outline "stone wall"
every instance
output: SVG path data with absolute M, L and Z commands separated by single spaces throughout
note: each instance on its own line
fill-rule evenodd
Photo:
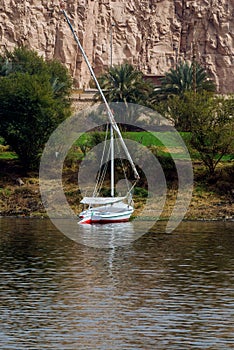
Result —
M 97 75 L 113 64 L 121 63 L 126 60 L 142 70 L 146 75 L 159 76 L 163 75 L 169 68 L 174 67 L 179 60 L 189 60 L 196 59 L 205 67 L 217 84 L 219 93 L 234 93 L 234 48 L 234 0 L 228 0 L 98 0 L 68 0 L 63 3 L 67 12 L 92 65 Z M 12 49 L 16 45 L 25 45 L 37 51 L 47 59 L 56 58 L 66 64 L 74 78 L 74 82 L 77 87 L 84 88 L 89 87 L 90 75 L 60 9 L 60 0 L 0 0 L 0 51 Z

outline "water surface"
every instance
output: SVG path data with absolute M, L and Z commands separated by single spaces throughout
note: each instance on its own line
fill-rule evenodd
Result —
M 59 232 L 49 220 L 0 218 L 0 349 L 92 349 L 134 350 L 141 349 L 166 349 L 234 349 L 234 300 L 233 280 L 234 258 L 234 222 L 196 222 L 182 223 L 173 234 L 164 234 L 160 224 L 136 241 L 126 246 L 110 249 L 91 248 L 74 242 Z

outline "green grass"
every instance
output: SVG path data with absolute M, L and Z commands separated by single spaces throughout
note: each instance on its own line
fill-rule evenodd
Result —
M 132 140 L 137 142 L 147 147 L 152 146 L 158 148 L 156 153 L 159 155 L 164 155 L 166 156 L 173 155 L 173 158 L 184 158 L 185 155 L 178 150 L 182 145 L 179 138 L 177 133 L 168 131 L 162 132 L 151 132 L 141 131 L 139 132 L 123 132 L 123 138 Z M 94 141 L 92 138 L 92 133 L 83 133 L 78 140 L 74 143 L 75 148 L 69 152 L 69 157 L 74 158 L 81 160 L 83 156 L 83 152 L 77 153 L 77 147 L 81 148 L 83 146 L 87 151 L 95 145 L 95 140 L 98 142 L 105 139 L 105 132 L 93 132 Z M 0 159 L 18 159 L 17 155 L 13 152 L 8 150 L 0 150 Z M 191 136 L 189 132 L 179 132 L 180 135 L 185 144 L 188 144 Z M 190 148 L 189 149 L 190 154 L 193 160 L 200 160 L 200 156 L 197 151 Z M 233 159 L 233 155 L 228 154 L 223 156 L 222 161 L 229 161 Z M 0 145 L 4 145 L 4 139 L 0 136 Z
M 181 138 L 189 150 L 190 156 L 193 160 L 201 160 L 199 153 L 194 149 L 189 146 L 189 142 L 192 135 L 188 132 L 183 132 L 177 133 L 168 131 L 156 132 L 151 132 L 142 131 L 138 132 L 123 132 L 122 134 L 124 139 L 129 139 L 141 144 L 147 147 L 155 147 L 156 153 L 157 155 L 166 157 L 173 156 L 174 159 L 187 159 L 186 155 L 183 151 L 183 142 L 181 142 Z M 92 140 L 92 133 L 85 133 L 75 142 L 75 146 L 79 147 L 82 145 L 86 146 L 87 150 L 96 144 Z M 99 142 L 105 139 L 105 132 L 94 132 L 93 135 L 99 134 Z M 223 156 L 222 161 L 229 161 L 233 159 L 233 155 L 228 155 Z M 82 153 L 79 156 L 80 160 L 82 157 Z M 180 147 L 181 149 L 182 152 L 180 152 Z
M 139 132 L 123 132 L 122 135 L 124 139 L 128 139 L 133 140 L 144 145 L 145 146 L 159 146 L 174 147 L 175 147 L 181 144 L 177 141 L 179 141 L 178 134 L 174 132 L 151 132 L 141 131 Z M 88 142 L 90 139 L 91 132 L 86 134 L 82 134 L 79 139 L 75 142 L 75 145 L 79 146 L 80 144 Z M 185 140 L 189 139 L 189 133 L 182 132 L 184 133 L 180 133 L 181 138 Z M 103 141 L 105 138 L 105 132 L 99 132 L 101 133 Z
M 126 138 L 136 141 L 143 144 L 144 146 L 148 146 L 169 147 L 177 147 L 181 146 L 181 144 L 179 136 L 177 133 L 173 132 L 165 131 L 167 132 L 127 132 L 123 133 L 123 137 Z M 182 140 L 183 138 L 188 133 L 184 133 L 180 136 Z
M 84 133 L 79 137 L 80 138 L 76 140 L 74 144 L 76 146 L 80 146 L 78 145 L 83 144 L 89 141 L 90 137 L 90 134 L 88 133 Z
M 145 146 L 163 146 L 163 143 L 157 137 L 159 133 L 153 132 L 155 133 L 141 132 L 124 132 L 123 134 L 123 138 L 133 140 Z
M 14 152 L 8 151 L 3 152 L 5 151 L 1 152 L 0 153 L 0 159 L 10 160 L 13 159 L 18 159 L 18 157 Z
M 14 159 L 18 159 L 18 157 L 15 152 L 9 150 L 9 149 L 10 148 L 5 146 L 5 142 L 4 138 L 0 137 L 0 159 L 4 159 L 8 160 L 9 158 L 9 160 Z

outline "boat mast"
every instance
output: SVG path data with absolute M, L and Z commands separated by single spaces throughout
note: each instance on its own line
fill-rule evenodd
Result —
M 114 182 L 115 178 L 114 167 L 114 133 L 113 128 L 111 123 L 110 125 L 110 132 L 111 138 L 110 136 L 110 140 L 111 164 L 111 197 L 114 197 Z M 110 55 L 111 53 L 110 62 L 110 67 L 112 67 L 112 25 L 111 23 L 110 40 Z
M 92 67 L 80 42 L 74 30 L 65 10 L 63 8 L 62 11 L 70 28 L 75 40 L 76 41 L 88 67 L 98 89 L 101 96 L 106 107 L 107 113 L 112 127 L 113 127 L 120 139 L 121 144 L 131 165 L 134 172 L 135 178 L 138 179 L 140 178 L 135 166 L 135 165 L 129 153 L 125 143 L 123 139 L 119 128 L 116 122 L 115 121 L 113 114 L 108 103 L 102 90 L 96 77 Z
M 110 151 L 111 155 L 110 153 L 111 159 L 111 197 L 114 197 L 114 181 L 115 177 L 114 168 L 114 134 L 112 125 L 111 124 L 110 131 L 111 135 L 110 142 Z

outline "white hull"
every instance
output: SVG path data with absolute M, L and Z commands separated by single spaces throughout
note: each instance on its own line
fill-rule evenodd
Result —
M 84 211 L 79 215 L 80 219 L 81 219 L 79 223 L 82 224 L 88 224 L 99 223 L 103 224 L 108 223 L 114 223 L 130 221 L 129 220 L 134 210 L 133 207 L 123 203 L 118 203 L 118 205 L 114 205 L 102 206 L 94 208 L 91 208 Z

